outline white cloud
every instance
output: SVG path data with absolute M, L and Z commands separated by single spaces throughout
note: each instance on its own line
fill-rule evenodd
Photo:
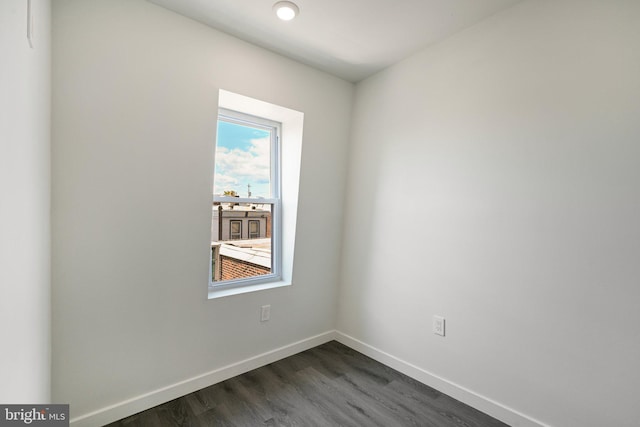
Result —
M 247 151 L 238 148 L 230 149 L 222 147 L 218 148 L 216 154 L 216 171 L 214 183 L 214 194 L 220 194 L 226 190 L 233 190 L 243 194 L 246 192 L 247 184 L 251 184 L 253 192 L 255 196 L 268 196 L 268 194 L 258 194 L 267 191 L 270 178 L 270 142 L 269 138 L 252 140 Z
M 217 173 L 216 172 L 215 179 L 215 183 L 217 187 L 225 188 L 228 187 L 234 187 L 238 185 L 239 184 L 238 180 L 232 177 L 223 174 Z

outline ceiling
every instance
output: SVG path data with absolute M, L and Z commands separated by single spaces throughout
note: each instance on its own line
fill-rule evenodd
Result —
M 294 0 L 301 12 L 295 20 L 287 22 L 280 21 L 271 9 L 276 0 L 147 0 L 154 3 L 239 38 L 353 82 L 357 82 L 429 45 L 523 0 Z

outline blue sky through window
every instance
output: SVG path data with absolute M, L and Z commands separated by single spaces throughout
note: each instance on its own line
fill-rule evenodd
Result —
M 213 192 L 217 195 L 222 195 L 224 191 L 235 191 L 241 197 L 248 197 L 248 185 L 250 185 L 251 197 L 270 197 L 270 156 L 271 152 L 270 141 L 270 132 L 266 130 L 219 120 L 218 125 L 218 132 L 215 157 L 214 187 Z

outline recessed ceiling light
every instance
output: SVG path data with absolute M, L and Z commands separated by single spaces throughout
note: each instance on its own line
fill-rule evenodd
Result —
M 280 1 L 274 4 L 273 9 L 278 17 L 282 20 L 287 21 L 291 20 L 296 17 L 299 12 L 298 6 L 292 2 L 288 1 Z

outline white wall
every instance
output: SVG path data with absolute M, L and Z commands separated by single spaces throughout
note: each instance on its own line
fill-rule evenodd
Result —
M 107 406 L 129 408 L 127 399 L 146 401 L 145 393 L 166 397 L 161 389 L 312 336 L 333 330 L 338 276 L 342 207 L 334 201 L 342 199 L 353 85 L 250 45 L 142 0 L 56 0 L 53 9 L 53 214 L 53 396 L 55 401 L 71 403 L 72 420 L 96 424 L 118 414 Z M 304 135 L 293 286 L 207 301 L 213 151 L 219 88 L 304 112 Z M 271 321 L 259 323 L 259 308 L 271 303 Z M 108 411 L 105 419 L 90 413 Z
M 527 1 L 424 51 L 357 85 L 344 238 L 343 281 L 339 298 L 339 330 L 370 347 L 455 384 L 461 397 L 478 394 L 490 407 L 494 403 L 553 426 L 636 426 L 640 424 L 637 387 L 640 382 L 640 219 L 640 1 Z M 435 313 L 447 317 L 448 334 L 445 339 L 431 334 L 431 318 Z
M 0 292 L 0 341 L 0 403 L 48 403 L 50 398 L 50 148 L 50 75 L 51 67 L 50 4 L 48 0 L 33 0 L 34 48 L 30 48 L 27 37 L 27 2 L 23 0 L 1 0 L 0 5 Z

